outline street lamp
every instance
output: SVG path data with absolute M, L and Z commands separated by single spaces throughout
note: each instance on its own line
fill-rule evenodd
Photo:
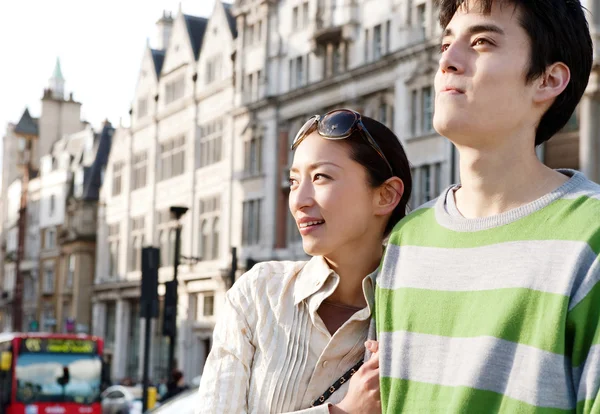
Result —
M 177 278 L 178 274 L 178 266 L 180 262 L 180 250 L 181 228 L 180 218 L 188 211 L 188 207 L 178 206 L 170 206 L 171 219 L 176 220 L 177 224 L 175 228 L 175 243 L 173 267 L 173 279 L 169 288 L 166 289 L 165 296 L 165 304 L 163 324 L 168 324 L 171 326 L 163 326 L 163 332 L 167 332 L 169 335 L 168 374 L 170 375 L 175 367 L 175 351 L 177 332 L 177 311 L 178 299 L 177 292 L 178 282 Z

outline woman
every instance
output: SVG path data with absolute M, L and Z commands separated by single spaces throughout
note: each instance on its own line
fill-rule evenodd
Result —
M 363 360 L 373 300 L 374 278 L 382 255 L 384 238 L 405 213 L 411 190 L 410 167 L 398 138 L 383 124 L 349 110 L 335 110 L 322 117 L 316 116 L 309 119 L 297 134 L 292 147 L 295 152 L 290 174 L 289 207 L 300 231 L 305 252 L 313 258 L 307 262 L 268 262 L 258 264 L 238 280 L 227 294 L 224 312 L 215 328 L 213 347 L 206 363 L 200 387 L 199 413 L 277 413 L 298 411 L 314 413 L 378 412 L 379 385 L 377 353 L 359 369 L 357 363 Z M 348 382 L 353 367 L 358 373 Z

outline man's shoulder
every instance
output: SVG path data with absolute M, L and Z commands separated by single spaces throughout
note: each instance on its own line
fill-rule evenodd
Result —
M 556 213 L 560 213 L 560 217 L 564 219 L 564 224 L 584 232 L 585 233 L 593 233 L 598 234 L 600 231 L 600 185 L 584 177 L 577 186 L 560 198 Z

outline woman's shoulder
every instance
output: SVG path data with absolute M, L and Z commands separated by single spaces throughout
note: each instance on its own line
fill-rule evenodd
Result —
M 237 279 L 233 286 L 228 293 L 234 296 L 242 295 L 247 298 L 251 295 L 253 296 L 262 293 L 277 294 L 273 290 L 281 291 L 294 280 L 298 274 L 308 262 L 306 261 L 268 261 L 258 263 Z

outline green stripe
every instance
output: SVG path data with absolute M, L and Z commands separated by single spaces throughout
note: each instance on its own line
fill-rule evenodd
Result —
M 534 347 L 562 355 L 565 355 L 565 321 L 567 314 L 569 297 L 522 288 L 462 292 L 450 291 L 435 291 L 411 288 L 404 288 L 393 290 L 376 287 L 376 304 L 380 311 L 377 321 L 377 328 L 379 332 L 405 331 L 451 337 L 465 337 L 490 336 Z
M 587 242 L 596 254 L 600 254 L 600 234 L 598 220 L 600 216 L 600 201 L 586 197 L 581 197 L 573 200 L 559 200 L 540 210 L 512 223 L 486 230 L 474 232 L 456 232 L 441 226 L 435 221 L 435 208 L 426 208 L 418 210 L 408 216 L 395 226 L 389 242 L 399 246 L 406 245 L 429 247 L 458 248 L 470 248 L 512 241 L 535 240 L 553 240 L 582 241 Z
M 569 312 L 567 318 L 567 330 L 569 337 L 574 338 L 573 341 L 568 341 L 573 344 L 573 349 L 568 349 L 567 352 L 572 354 L 572 363 L 574 367 L 578 367 L 585 362 L 590 349 L 594 345 L 600 344 L 600 283 L 597 283 L 582 301 Z
M 585 400 L 578 402 L 577 407 L 577 413 L 596 414 L 600 413 L 600 399 L 597 398 L 589 400 Z
M 380 383 L 382 397 L 382 413 L 426 413 L 433 414 L 437 413 L 444 414 L 451 413 L 472 414 L 489 413 L 531 414 L 565 414 L 573 411 L 553 408 L 538 407 L 516 400 L 495 392 L 464 387 L 453 387 L 392 378 L 381 378 Z

